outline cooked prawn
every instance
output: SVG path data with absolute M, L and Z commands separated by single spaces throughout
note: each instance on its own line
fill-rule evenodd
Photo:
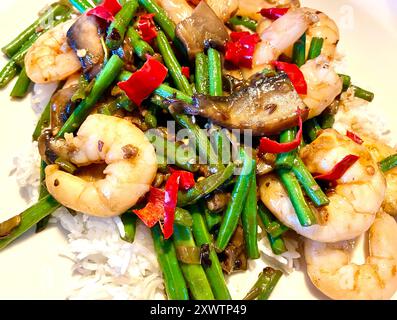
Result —
M 192 15 L 193 11 L 193 9 L 186 0 L 156 0 L 157 3 L 164 9 L 171 20 L 176 24 L 177 24 L 183 20 L 184 20 Z
M 311 41 L 313 37 L 323 38 L 324 40 L 322 49 L 321 54 L 329 58 L 329 59 L 333 59 L 335 55 L 336 48 L 340 38 L 339 30 L 335 22 L 330 17 L 323 13 L 319 11 L 311 9 L 307 9 L 311 12 L 316 14 L 318 18 L 318 22 L 310 26 L 306 32 L 307 50 L 309 50 Z
M 253 60 L 255 66 L 263 65 L 275 60 L 286 50 L 290 47 L 303 35 L 310 25 L 318 21 L 318 17 L 314 14 L 304 8 L 290 9 L 286 14 L 275 21 L 267 28 L 264 31 L 260 33 L 261 40 L 256 47 Z
M 239 6 L 237 14 L 243 16 L 247 16 L 254 19 L 259 19 L 261 15 L 257 12 L 261 9 L 264 8 L 282 7 L 295 8 L 300 7 L 299 0 L 246 0 L 242 1 L 239 1 Z
M 37 40 L 28 51 L 25 58 L 25 66 L 28 77 L 35 83 L 46 83 L 63 80 L 81 69 L 81 65 L 74 51 L 68 46 L 66 34 L 74 21 L 72 20 L 60 24 L 42 35 Z
M 329 58 L 322 55 L 318 57 L 308 61 L 300 68 L 306 81 L 308 89 L 307 95 L 303 96 L 303 101 L 310 108 L 309 117 L 310 119 L 322 113 L 335 99 L 342 91 L 343 83 L 331 64 Z
M 233 14 L 237 11 L 239 4 L 239 0 L 206 0 L 207 3 L 216 14 L 222 21 L 228 21 Z
M 96 114 L 88 117 L 79 130 L 76 137 L 67 134 L 65 144 L 68 151 L 68 159 L 79 167 L 76 176 L 63 171 L 56 165 L 49 165 L 46 169 L 46 185 L 50 194 L 63 205 L 74 210 L 95 216 L 106 217 L 120 215 L 136 204 L 138 200 L 148 192 L 157 172 L 157 161 L 154 148 L 142 132 L 131 123 L 126 120 L 115 117 Z M 99 164 L 104 164 L 105 168 L 98 167 Z
M 337 186 L 326 193 L 330 201 L 329 205 L 319 208 L 313 208 L 317 216 L 318 224 L 307 227 L 302 227 L 295 213 L 294 209 L 286 191 L 276 175 L 263 176 L 260 180 L 260 191 L 261 199 L 268 208 L 286 225 L 301 235 L 313 240 L 323 242 L 335 242 L 352 239 L 367 231 L 374 221 L 376 214 L 379 210 L 383 201 L 386 187 L 386 182 L 380 170 L 368 151 L 365 147 L 356 143 L 331 128 L 323 131 L 315 141 L 301 150 L 300 155 L 310 172 L 322 174 L 329 172 L 334 166 L 346 156 L 352 154 L 361 157 L 337 182 Z
M 383 210 L 387 213 L 396 217 L 397 213 L 397 168 L 394 168 L 384 173 L 387 185 L 385 198 L 382 205 Z M 379 162 L 388 157 L 396 153 L 396 150 L 385 144 L 377 140 L 367 137 L 362 137 L 364 141 L 364 146 L 369 150 L 375 161 Z
M 350 262 L 351 252 L 351 248 L 347 242 L 333 244 L 321 243 L 306 239 L 304 247 L 308 275 L 315 286 L 326 295 L 334 299 L 343 299 L 354 300 L 358 299 L 369 300 L 390 299 L 397 290 L 397 224 L 395 220 L 387 214 L 380 212 L 377 216 L 374 223 L 369 230 L 369 254 L 364 265 L 358 265 Z

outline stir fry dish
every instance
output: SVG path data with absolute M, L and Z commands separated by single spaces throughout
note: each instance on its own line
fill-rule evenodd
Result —
M 397 199 L 397 151 L 377 139 L 354 132 L 337 130 L 334 123 L 343 99 L 355 99 L 364 104 L 374 100 L 374 94 L 352 84 L 350 76 L 337 73 L 339 30 L 335 22 L 325 13 L 303 6 L 296 0 L 216 0 L 68 0 L 49 5 L 40 14 L 38 19 L 2 50 L 10 60 L 0 73 L 0 88 L 18 77 L 10 96 L 23 99 L 34 85 L 56 84 L 56 88 L 43 111 L 33 134 L 42 161 L 38 202 L 17 216 L 0 223 L 0 250 L 4 249 L 34 226 L 38 233 L 46 228 L 53 214 L 60 208 L 67 208 L 71 215 L 87 215 L 102 219 L 121 217 L 124 241 L 134 243 L 138 224 L 150 230 L 161 274 L 167 299 L 227 300 L 232 298 L 227 280 L 230 274 L 250 272 L 248 266 L 253 260 L 264 259 L 258 244 L 265 240 L 275 258 L 290 251 L 289 238 L 297 241 L 310 280 L 319 291 L 333 299 L 391 299 L 397 290 Z M 268 264 L 244 299 L 268 299 L 285 271 L 276 265 Z M 351 261 L 356 239 L 367 233 L 369 250 L 365 262 L 360 265 Z

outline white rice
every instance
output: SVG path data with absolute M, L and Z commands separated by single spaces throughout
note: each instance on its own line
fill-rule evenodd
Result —
M 54 215 L 52 223 L 59 223 L 67 233 L 68 245 L 66 252 L 60 252 L 60 255 L 73 261 L 73 268 L 70 274 L 77 283 L 74 291 L 70 293 L 69 299 L 165 299 L 164 287 L 161 273 L 153 247 L 150 231 L 143 224 L 138 224 L 136 238 L 132 245 L 120 239 L 120 235 L 123 231 L 120 219 L 102 219 L 80 214 L 73 216 L 64 208 L 60 208 Z M 359 134 L 364 133 L 388 142 L 392 141 L 390 133 L 377 113 L 361 100 L 353 98 L 350 92 L 345 94 L 343 106 L 337 116 L 335 126 L 340 132 L 344 133 L 346 129 L 353 130 Z M 12 172 L 21 188 L 21 194 L 28 203 L 34 202 L 37 198 L 37 192 L 39 181 L 39 167 L 40 159 L 37 149 L 37 143 L 33 143 L 14 159 L 15 168 Z M 279 268 L 288 273 L 298 269 L 300 256 L 298 250 L 299 242 L 295 239 L 286 239 L 287 252 L 280 256 L 274 255 L 266 236 L 258 243 L 263 258 L 259 261 L 250 261 L 248 270 L 253 270 L 258 263 L 271 265 Z M 33 107 L 37 114 L 41 113 L 49 98 L 56 88 L 57 84 L 49 85 L 36 85 L 34 90 Z M 239 285 L 241 275 L 228 279 L 233 297 L 242 298 L 243 290 Z M 254 282 L 257 275 L 249 275 Z M 379 128 L 379 132 L 374 132 L 374 128 Z

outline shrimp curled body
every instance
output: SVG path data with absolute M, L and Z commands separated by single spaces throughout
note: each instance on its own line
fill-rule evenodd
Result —
M 328 296 L 334 299 L 343 299 L 354 300 L 359 299 L 366 300 L 370 300 L 390 299 L 397 290 L 397 224 L 395 220 L 387 214 L 380 212 L 376 218 L 374 223 L 369 230 L 369 255 L 366 260 L 365 264 L 359 265 L 350 262 L 350 247 L 348 243 L 344 242 L 333 244 L 329 244 L 317 242 L 310 240 L 305 240 L 305 257 L 307 264 L 307 271 L 310 278 L 314 285 L 321 291 Z
M 126 120 L 115 117 L 96 114 L 88 117 L 79 130 L 76 137 L 66 136 L 65 144 L 68 148 L 70 161 L 80 167 L 75 176 L 59 169 L 58 165 L 49 165 L 46 169 L 46 183 L 48 190 L 53 197 L 63 205 L 74 210 L 95 216 L 104 217 L 116 216 L 122 214 L 136 204 L 138 200 L 148 192 L 157 172 L 157 161 L 154 148 L 141 130 Z M 98 171 L 92 168 L 101 163 L 106 165 L 106 169 Z
M 274 60 L 277 60 L 278 57 L 298 40 L 302 36 L 312 23 L 318 22 L 317 16 L 306 10 L 306 8 L 290 9 L 288 13 L 272 23 L 271 25 L 260 32 L 261 41 L 256 47 L 253 60 L 256 67 L 267 64 Z M 258 30 L 262 30 L 262 26 L 258 26 Z
M 60 24 L 40 36 L 28 51 L 25 58 L 25 64 L 27 75 L 33 82 L 42 84 L 52 82 L 64 80 L 81 69 L 80 61 L 74 51 L 68 46 L 66 34 L 74 21 L 72 20 Z
M 384 201 L 382 205 L 382 209 L 387 213 L 393 216 L 397 216 L 397 168 L 394 168 L 384 173 L 387 185 L 386 193 Z M 378 162 L 380 162 L 384 159 L 392 155 L 396 154 L 396 150 L 385 144 L 380 141 L 367 137 L 363 137 L 364 141 L 364 145 L 370 152 L 374 159 Z
M 308 88 L 307 95 L 303 96 L 303 101 L 310 108 L 309 117 L 310 119 L 322 113 L 335 99 L 342 91 L 343 84 L 341 79 L 335 71 L 328 57 L 322 55 L 305 63 L 301 68 L 303 74 Z
M 327 192 L 330 203 L 326 206 L 318 208 L 313 208 L 317 216 L 318 224 L 307 227 L 301 226 L 291 202 L 286 191 L 278 178 L 274 175 L 263 176 L 260 180 L 260 189 L 261 199 L 277 218 L 299 234 L 316 241 L 325 242 L 335 242 L 353 239 L 368 230 L 372 224 L 384 198 L 386 187 L 386 182 L 380 170 L 368 151 L 365 147 L 356 143 L 331 128 L 323 131 L 315 141 L 301 150 L 300 155 L 303 161 L 311 173 L 326 174 L 340 161 L 346 156 L 351 154 L 359 156 L 359 160 L 352 166 L 348 170 L 341 178 L 336 181 L 337 185 L 334 189 Z

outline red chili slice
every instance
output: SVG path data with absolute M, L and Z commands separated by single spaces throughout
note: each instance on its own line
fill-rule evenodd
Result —
M 230 36 L 232 40 L 226 43 L 226 47 L 225 59 L 230 62 L 237 67 L 252 68 L 252 64 L 255 48 L 260 39 L 259 35 L 255 33 L 251 34 L 248 32 L 231 32 Z
M 87 12 L 87 15 L 94 15 L 107 21 L 108 22 L 114 21 L 114 17 L 121 9 L 122 8 L 120 4 L 117 0 L 105 0 L 105 1 L 96 7 L 92 9 Z
M 151 187 L 148 202 L 144 209 L 137 210 L 133 210 L 133 211 L 147 227 L 151 228 L 159 222 L 164 216 L 164 202 L 165 194 L 162 190 L 155 188 Z
M 184 76 L 188 79 L 190 79 L 190 68 L 185 66 L 182 66 L 181 71 Z
M 193 174 L 186 171 L 175 170 L 171 168 L 171 176 L 167 181 L 165 187 L 165 191 L 151 187 L 148 202 L 144 209 L 136 210 L 132 210 L 150 229 L 160 221 L 163 220 L 164 222 L 162 229 L 164 236 L 167 239 L 171 237 L 173 233 L 173 226 L 175 218 L 175 212 L 178 196 L 178 191 L 181 189 L 186 191 L 193 187 L 195 183 Z
M 174 229 L 175 211 L 177 203 L 179 186 L 180 180 L 180 174 L 171 174 L 170 178 L 167 181 L 165 187 L 164 210 L 165 212 L 164 217 L 164 221 L 163 232 L 165 239 L 169 239 L 172 236 Z
M 156 26 L 152 18 L 156 15 L 154 14 L 145 14 L 141 16 L 140 17 L 138 21 L 138 26 L 139 32 L 143 40 L 147 42 L 151 42 L 153 39 L 157 37 L 157 33 Z
M 179 189 L 182 190 L 186 191 L 192 188 L 195 184 L 194 176 L 193 173 L 186 171 L 180 170 L 176 170 L 172 168 L 170 168 L 170 170 L 171 174 L 175 174 L 180 176 L 180 178 Z
M 337 163 L 331 171 L 325 174 L 318 175 L 313 178 L 320 180 L 335 181 L 341 178 L 346 172 L 359 158 L 359 156 L 353 155 L 349 155 L 345 157 L 341 160 L 341 161 Z
M 126 81 L 118 83 L 118 86 L 126 93 L 130 100 L 139 106 L 141 105 L 143 100 L 144 100 L 156 89 L 163 83 L 168 73 L 168 69 L 162 64 L 158 61 L 151 57 L 146 61 L 146 62 L 141 69 L 132 74 L 130 78 Z
M 279 61 L 274 61 L 273 64 L 277 69 L 285 72 L 288 76 L 295 88 L 298 94 L 306 95 L 307 93 L 307 84 L 303 74 L 297 65 Z
M 263 8 L 260 12 L 260 13 L 262 16 L 272 20 L 276 20 L 281 17 L 287 13 L 289 9 L 287 8 Z
M 350 131 L 347 131 L 346 136 L 348 137 L 355 142 L 360 145 L 362 145 L 364 142 L 358 135 Z
M 272 140 L 266 137 L 261 138 L 260 143 L 259 150 L 259 154 L 270 153 L 276 154 L 289 152 L 295 149 L 300 145 L 302 137 L 303 128 L 302 118 L 300 112 L 300 110 L 298 110 L 299 129 L 295 138 L 292 142 L 284 143 L 280 143 L 274 140 Z

